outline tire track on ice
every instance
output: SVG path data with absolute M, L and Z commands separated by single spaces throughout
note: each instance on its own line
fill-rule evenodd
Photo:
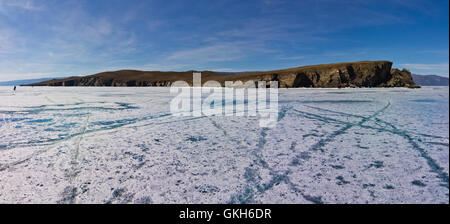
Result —
M 347 126 L 337 131 L 339 135 L 345 133 L 340 131 L 344 130 L 343 129 L 347 130 L 352 127 L 356 127 L 357 126 L 366 129 L 376 130 L 382 132 L 386 132 L 394 134 L 407 140 L 414 150 L 418 152 L 420 156 L 426 161 L 428 166 L 430 167 L 430 171 L 436 174 L 438 179 L 443 183 L 440 185 L 449 189 L 449 175 L 444 170 L 427 152 L 424 148 L 420 147 L 418 143 L 414 139 L 411 135 L 416 133 L 410 133 L 406 131 L 398 129 L 395 125 L 377 118 L 378 114 L 383 112 L 387 108 L 383 108 L 382 110 L 368 117 L 361 116 L 357 115 L 347 114 L 347 115 L 355 117 L 362 118 L 361 122 L 355 123 L 347 122 L 310 113 L 301 111 L 294 109 L 294 111 L 302 115 L 307 118 L 312 119 L 319 120 L 325 122 L 333 122 L 343 124 Z M 379 128 L 365 125 L 363 124 L 371 119 L 375 120 L 383 123 L 390 127 L 392 130 L 384 128 Z M 347 113 L 338 112 L 320 108 L 322 110 L 339 114 L 345 115 Z M 423 134 L 417 134 L 420 135 L 426 135 L 427 137 L 442 138 L 447 139 L 439 136 L 434 136 Z M 312 147 L 314 148 L 318 143 Z
M 311 106 L 306 105 L 305 107 L 311 108 L 314 109 L 321 111 L 333 113 L 340 115 L 342 115 L 348 117 L 362 118 L 366 118 L 366 116 L 359 115 L 341 112 L 339 111 L 335 111 L 327 109 Z M 410 131 L 406 132 L 408 133 L 425 137 L 427 137 L 439 139 L 449 139 L 448 137 L 444 137 L 440 136 L 426 134 L 422 133 L 418 133 Z M 391 126 L 397 128 L 394 126 L 392 126 L 392 124 L 383 120 L 379 118 L 375 118 L 376 121 L 380 123 L 382 123 L 386 125 Z M 405 132 L 407 131 L 402 130 Z
M 258 175 L 259 168 L 252 169 L 253 165 L 251 167 L 247 167 L 245 170 L 244 176 L 247 182 L 247 186 L 244 187 L 239 193 L 232 195 L 228 202 L 230 204 L 237 204 L 235 203 L 243 204 L 254 203 L 254 197 L 258 195 L 264 194 L 265 192 L 282 183 L 286 184 L 293 190 L 301 195 L 305 200 L 315 204 L 322 204 L 321 198 L 307 195 L 293 183 L 289 180 L 289 175 L 292 171 L 290 169 L 280 172 L 275 171 L 262 157 L 261 153 L 265 146 L 267 142 L 266 138 L 267 136 L 267 132 L 271 129 L 267 128 L 262 128 L 258 141 L 257 145 L 257 149 L 253 150 L 252 154 L 255 157 L 254 164 L 265 169 L 269 170 L 269 174 L 272 178 L 266 183 L 262 183 L 257 180 L 261 178 Z M 281 121 L 292 107 L 285 106 L 281 110 L 278 117 L 278 121 Z
M 319 140 L 319 142 L 312 146 L 312 150 L 315 151 L 319 151 L 324 152 L 323 147 L 330 143 L 330 142 L 334 141 L 335 138 L 341 135 L 346 133 L 346 131 L 356 126 L 360 126 L 371 119 L 376 117 L 380 114 L 384 112 L 386 109 L 390 107 L 391 103 L 389 101 L 383 108 L 375 112 L 375 113 L 368 117 L 364 117 L 361 121 L 355 124 L 354 123 L 350 123 L 346 124 L 346 126 L 334 132 L 326 138 L 324 139 Z M 301 111 L 295 110 L 293 110 L 299 112 Z
M 135 128 L 144 127 L 152 125 L 160 125 L 194 120 L 201 119 L 205 118 L 207 116 L 198 117 L 194 117 L 172 121 L 162 122 L 155 122 L 141 125 L 129 126 L 140 122 L 150 120 L 154 120 L 171 116 L 171 114 L 162 114 L 157 116 L 153 115 L 152 116 L 148 116 L 140 121 L 135 121 L 131 122 L 104 128 L 90 130 L 86 130 L 82 132 L 73 133 L 67 137 L 59 139 L 53 139 L 46 141 L 44 141 L 37 143 L 14 145 L 14 147 L 3 149 L 1 150 L 12 150 L 18 147 L 50 146 L 48 148 L 36 151 L 29 156 L 23 159 L 5 164 L 0 164 L 0 172 L 4 171 L 11 167 L 22 164 L 41 154 L 42 154 L 54 148 L 55 145 L 61 143 L 71 140 L 82 135 L 92 134 L 101 132 L 106 131 L 119 131 L 116 129 L 125 128 Z M 46 144 L 40 144 L 42 143 L 48 143 Z
M 74 183 L 78 174 L 81 172 L 79 165 L 79 160 L 78 162 L 80 151 L 80 145 L 84 135 L 86 132 L 89 122 L 90 116 L 89 112 L 86 119 L 86 120 L 79 137 L 75 144 L 72 157 L 70 162 L 71 168 L 66 175 L 68 177 L 69 183 L 70 185 L 66 187 L 62 193 L 61 194 L 62 198 L 57 202 L 60 204 L 75 204 L 76 202 L 76 198 L 78 195 L 78 188 L 74 186 Z

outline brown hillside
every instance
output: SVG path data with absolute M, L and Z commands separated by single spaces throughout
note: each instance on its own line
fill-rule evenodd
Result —
M 386 61 L 363 61 L 359 62 L 340 63 L 316 65 L 262 72 L 255 72 L 240 74 L 222 74 L 210 71 L 202 71 L 202 82 L 213 80 L 219 81 L 223 86 L 226 81 L 241 81 L 245 82 L 250 81 L 278 81 L 281 88 L 309 87 L 412 87 L 416 86 L 412 79 L 410 72 L 406 70 L 401 71 L 396 69 L 392 69 L 392 62 Z M 176 81 L 185 81 L 192 85 L 192 74 L 196 71 L 176 72 L 146 71 L 128 70 L 121 70 L 119 71 L 107 72 L 81 77 L 73 77 L 32 84 L 34 86 L 170 86 Z

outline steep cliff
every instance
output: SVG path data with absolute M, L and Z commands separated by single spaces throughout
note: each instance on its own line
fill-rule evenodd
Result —
M 259 73 L 254 73 L 238 75 L 234 77 L 237 80 L 252 80 L 275 81 L 279 81 L 280 88 L 288 88 L 309 87 L 322 88 L 345 87 L 417 87 L 411 77 L 411 73 L 407 70 L 392 69 L 392 62 L 384 61 L 362 61 L 364 62 L 344 63 L 308 66 L 297 68 Z
M 241 81 L 245 82 L 250 81 L 279 81 L 279 88 L 290 88 L 307 87 L 322 88 L 345 87 L 408 87 L 412 88 L 417 87 L 412 78 L 411 73 L 407 70 L 392 69 L 392 62 L 386 61 L 361 61 L 363 62 L 343 63 L 307 66 L 289 69 L 263 72 L 256 72 L 240 74 L 224 74 L 208 71 L 202 71 L 202 82 L 213 80 L 217 81 L 224 85 L 225 81 Z M 179 72 L 148 72 L 129 70 L 122 70 L 122 71 L 99 73 L 99 74 L 82 77 L 74 77 L 58 80 L 54 80 L 33 84 L 35 86 L 170 86 L 173 82 L 181 80 L 187 82 L 192 85 L 192 73 L 195 71 Z

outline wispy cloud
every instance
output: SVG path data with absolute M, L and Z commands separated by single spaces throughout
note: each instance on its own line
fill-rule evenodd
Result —
M 425 54 L 434 54 L 445 55 L 449 55 L 449 51 L 448 49 L 444 50 L 438 49 L 440 50 L 421 50 L 416 53 Z
M 14 8 L 22 10 L 32 11 L 36 11 L 44 9 L 45 8 L 41 5 L 37 5 L 34 0 L 0 0 L 0 7 L 7 7 Z
M 278 59 L 283 60 L 295 60 L 295 61 L 304 59 L 307 57 L 305 56 L 279 56 Z
M 234 44 L 228 43 L 226 44 L 220 44 L 197 48 L 186 50 L 182 50 L 174 53 L 167 58 L 168 60 L 177 61 L 207 62 L 222 61 L 231 61 L 239 59 L 243 57 L 243 52 L 239 44 Z
M 414 72 L 415 72 L 423 74 L 424 73 L 429 74 L 433 74 L 447 76 L 449 75 L 449 63 L 443 63 L 439 64 L 402 64 L 400 65 L 411 70 Z
M 441 64 L 401 64 L 401 66 L 402 66 L 414 69 L 423 70 L 437 70 L 448 71 L 449 69 L 449 64 L 447 63 L 443 63 Z
M 136 49 L 136 39 L 135 35 L 104 15 L 100 16 L 92 15 L 77 2 L 71 2 L 67 1 L 55 8 L 46 8 L 52 16 L 37 25 L 31 21 L 26 22 L 37 26 L 31 28 L 36 34 L 20 26 L 29 24 L 23 23 L 16 26 L 4 25 L 0 22 L 0 80 L 17 79 L 17 75 L 21 74 L 27 78 L 33 78 L 59 74 L 70 75 L 81 75 L 101 71 L 100 69 L 112 68 L 129 62 L 123 60 Z M 14 7 L 22 10 L 38 10 L 43 9 L 31 1 L 10 1 L 0 0 L 0 7 Z M 64 8 L 69 10 L 60 10 Z
M 23 52 L 24 51 L 23 42 L 24 42 L 23 38 L 19 35 L 13 30 L 8 28 L 4 28 L 4 29 L 0 28 L 0 60 L 2 55 L 8 55 L 16 53 Z
M 123 68 L 130 68 L 150 70 L 175 70 L 204 69 L 229 71 L 240 70 L 258 70 L 342 61 L 384 59 L 402 62 L 416 62 L 402 65 L 426 73 L 448 73 L 448 64 L 435 64 L 448 58 L 448 49 L 448 40 L 437 27 L 442 26 L 442 19 L 448 18 L 448 11 L 442 9 L 446 4 L 429 3 L 425 0 L 396 0 L 390 1 L 364 0 L 310 0 L 298 1 L 276 0 L 216 1 L 206 4 L 196 1 L 177 0 L 170 4 L 162 0 L 143 1 L 79 0 L 0 0 L 0 79 L 17 74 L 32 76 L 55 74 L 78 75 Z M 431 12 L 440 18 L 432 21 L 429 27 L 422 19 Z M 435 37 L 437 41 L 433 44 L 413 32 L 422 33 Z M 414 49 L 406 49 L 403 44 L 415 45 Z M 419 23 L 412 31 L 408 25 Z M 409 38 L 400 38 L 407 33 Z M 422 11 L 423 6 L 431 10 Z
M 191 48 L 187 49 L 179 50 L 163 55 L 155 60 L 141 67 L 142 69 L 149 70 L 154 70 L 173 71 L 196 69 L 201 70 L 207 67 L 206 65 L 209 63 L 217 63 L 235 61 L 239 60 L 246 56 L 244 52 L 244 48 L 242 47 L 242 43 L 220 43 L 216 44 L 212 44 L 200 47 Z
M 74 64 L 90 62 L 99 63 L 106 60 L 119 60 L 121 55 L 123 56 L 135 50 L 136 38 L 134 32 L 128 30 L 119 24 L 114 23 L 114 21 L 108 17 L 104 16 L 95 16 L 88 13 L 83 7 L 75 6 L 68 12 L 56 12 L 55 20 L 46 27 L 50 33 L 44 42 L 36 44 L 42 48 L 51 53 L 52 60 L 63 61 L 71 60 Z
M 145 70 L 150 71 L 176 71 L 192 69 L 192 65 L 186 64 L 180 64 L 172 62 L 164 62 L 160 63 L 151 63 L 138 67 L 137 69 Z
M 10 53 L 13 49 L 12 45 L 13 46 L 14 45 L 13 40 L 14 39 L 11 34 L 10 31 L 6 30 L 0 30 L 0 54 Z

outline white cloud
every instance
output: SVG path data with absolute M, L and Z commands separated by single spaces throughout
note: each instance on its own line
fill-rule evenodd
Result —
M 404 68 L 410 69 L 413 73 L 416 72 L 420 74 L 434 74 L 439 75 L 448 76 L 449 72 L 449 63 L 444 63 L 440 64 L 401 64 L 401 66 L 406 67 Z
M 231 61 L 239 59 L 244 55 L 241 49 L 239 44 L 225 43 L 227 44 L 220 44 L 214 45 L 198 48 L 186 50 L 179 51 L 172 54 L 167 59 L 171 61 L 181 61 L 204 62 L 212 62 Z
M 14 8 L 22 10 L 31 11 L 35 11 L 42 10 L 43 8 L 43 6 L 39 6 L 35 4 L 35 1 L 31 0 L 0 0 L 0 7 L 5 7 Z
M 283 60 L 301 60 L 306 58 L 306 56 L 279 56 L 278 59 Z
M 34 78 L 64 74 L 64 76 L 90 74 L 101 69 L 128 64 L 120 60 L 127 59 L 127 55 L 135 50 L 136 38 L 133 32 L 129 32 L 124 28 L 105 17 L 99 17 L 89 14 L 81 7 L 75 6 L 70 11 L 54 10 L 49 8 L 53 16 L 48 18 L 46 23 L 39 24 L 39 30 L 44 32 L 39 37 L 33 36 L 24 31 L 12 26 L 2 28 L 0 22 L 0 80 L 9 80 L 27 78 Z M 33 4 L 24 2 L 22 6 L 31 10 Z M 5 6 L 6 1 L 0 0 L 0 8 Z
M 63 61 L 69 61 L 74 64 L 85 63 L 98 63 L 108 61 L 123 59 L 127 54 L 136 50 L 136 38 L 134 32 L 130 32 L 126 28 L 121 26 L 107 17 L 99 17 L 88 14 L 83 8 L 74 6 L 70 12 L 57 12 L 55 19 L 47 28 L 50 32 L 49 37 L 43 42 L 38 44 L 47 52 L 52 52 L 52 60 Z
M 448 49 L 446 50 L 422 50 L 417 52 L 417 53 L 424 54 L 438 54 L 447 55 L 449 54 L 449 50 Z
M 213 69 L 213 71 L 220 72 L 241 72 L 239 69 L 239 71 L 235 69 L 231 68 L 215 68 L 217 69 Z
M 18 80 L 23 79 L 27 79 L 43 77 L 48 76 L 53 74 L 52 69 L 55 65 L 51 64 L 43 63 L 31 62 L 24 60 L 11 60 L 5 59 L 7 60 L 0 60 L 0 81 Z
M 448 71 L 449 69 L 449 65 L 448 63 L 444 63 L 442 64 L 401 64 L 401 66 L 402 66 L 413 69 L 422 70 L 437 70 Z
M 0 54 L 8 53 L 11 52 L 13 44 L 13 41 L 11 35 L 8 31 L 4 30 L 0 30 Z
M 168 63 L 162 63 L 160 64 L 153 63 L 142 66 L 141 68 L 138 68 L 142 70 L 153 71 L 177 71 L 191 69 L 188 64 L 184 64 Z
M 23 47 L 23 40 L 14 30 L 10 29 L 1 29 L 0 27 L 0 56 L 3 54 L 11 54 L 21 52 L 24 50 Z
M 19 80 L 34 79 L 47 77 L 50 78 L 57 78 L 54 73 L 43 73 L 38 72 L 34 73 L 2 73 L 0 76 L 0 82 L 6 81 Z
M 150 31 L 157 31 L 158 29 L 159 28 L 165 25 L 165 24 L 166 23 L 161 20 L 152 20 L 147 22 L 147 26 Z

